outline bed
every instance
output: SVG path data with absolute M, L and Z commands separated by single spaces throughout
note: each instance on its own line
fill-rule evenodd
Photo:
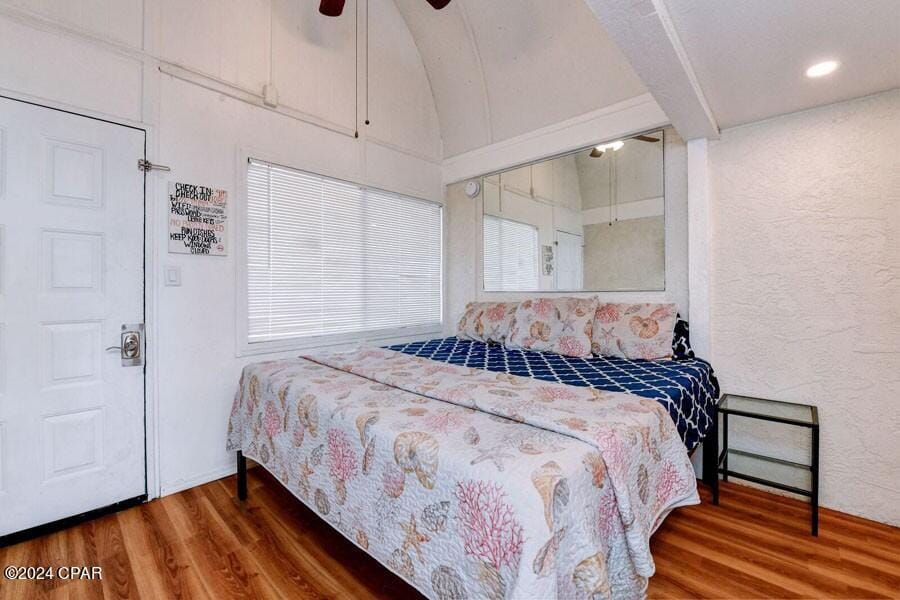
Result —
M 553 353 L 507 349 L 502 345 L 450 337 L 389 346 L 393 350 L 442 362 L 577 386 L 586 386 L 600 390 L 622 392 L 656 400 L 664 405 L 689 451 L 693 451 L 705 437 L 712 426 L 715 406 L 721 390 L 710 363 L 694 356 L 686 339 L 686 333 L 682 333 L 685 346 L 677 351 L 674 358 L 666 360 L 637 360 L 615 357 L 593 356 L 585 358 L 566 357 Z M 678 326 L 686 329 L 686 323 Z
M 503 370 L 491 358 L 494 350 L 485 347 L 484 369 L 453 363 L 453 356 L 477 356 L 479 349 L 450 339 L 396 349 L 367 349 L 341 354 L 316 353 L 299 358 L 251 364 L 244 369 L 229 423 L 228 449 L 238 452 L 240 481 L 246 456 L 260 463 L 290 491 L 346 537 L 430 598 L 642 598 L 654 569 L 649 537 L 673 508 L 699 502 L 694 475 L 683 440 L 664 403 L 632 393 L 548 380 L 533 366 L 530 378 L 513 373 L 514 357 L 508 354 Z M 431 358 L 414 355 L 432 351 Z M 556 364 L 550 371 L 566 371 Z

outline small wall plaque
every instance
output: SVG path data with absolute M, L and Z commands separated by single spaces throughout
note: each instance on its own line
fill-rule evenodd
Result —
M 169 182 L 169 236 L 168 249 L 169 253 L 223 256 L 227 254 L 226 240 L 227 228 L 227 192 L 223 190 L 179 182 Z
M 544 276 L 549 276 L 553 274 L 554 270 L 554 249 L 552 245 L 542 245 L 542 268 Z

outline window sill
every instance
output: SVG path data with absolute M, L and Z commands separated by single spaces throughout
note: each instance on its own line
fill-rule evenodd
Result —
M 386 330 L 380 330 L 327 335 L 252 343 L 245 341 L 237 346 L 237 357 L 276 354 L 288 352 L 330 348 L 337 349 L 350 349 L 361 346 L 381 346 L 412 341 L 430 336 L 443 336 L 443 325 L 439 323 L 428 325 Z

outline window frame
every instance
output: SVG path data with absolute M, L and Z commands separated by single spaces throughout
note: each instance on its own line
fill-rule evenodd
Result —
M 266 153 L 239 148 L 237 160 L 237 185 L 239 201 L 231 214 L 235 235 L 236 303 L 235 309 L 236 353 L 237 357 L 280 353 L 332 346 L 356 346 L 377 343 L 383 344 L 415 340 L 442 334 L 446 319 L 446 299 L 445 282 L 447 274 L 446 246 L 447 234 L 446 203 L 423 197 L 423 192 L 392 190 L 367 183 L 351 180 L 334 173 L 332 169 L 317 166 L 315 171 L 290 165 L 270 157 Z M 254 342 L 249 341 L 247 241 L 248 207 L 248 172 L 250 160 L 344 182 L 353 185 L 407 197 L 437 205 L 441 213 L 440 298 L 440 322 L 433 324 L 368 330 Z

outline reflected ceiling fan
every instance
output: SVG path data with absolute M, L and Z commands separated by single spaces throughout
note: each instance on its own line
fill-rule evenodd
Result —
M 608 150 L 620 150 L 624 145 L 624 140 L 617 140 L 609 143 L 599 145 L 593 148 L 590 153 L 590 157 L 595 158 L 599 158 Z M 626 139 L 633 139 L 651 143 L 660 142 L 659 138 L 646 135 L 638 135 Z
M 321 0 L 319 10 L 321 14 L 331 17 L 336 17 L 341 15 L 345 4 L 345 0 Z M 451 0 L 425 0 L 436 10 L 440 10 L 447 6 Z

